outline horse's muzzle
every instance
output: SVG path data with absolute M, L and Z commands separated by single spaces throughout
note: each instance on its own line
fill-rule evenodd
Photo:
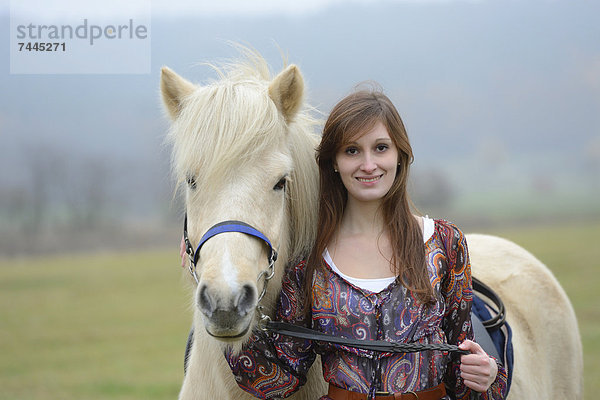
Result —
M 240 338 L 246 334 L 250 327 L 257 301 L 257 296 L 256 289 L 252 286 L 248 284 L 242 286 L 239 291 L 231 293 L 224 293 L 210 289 L 206 284 L 202 284 L 198 292 L 198 306 L 203 316 L 206 330 L 208 334 L 216 338 L 227 340 Z

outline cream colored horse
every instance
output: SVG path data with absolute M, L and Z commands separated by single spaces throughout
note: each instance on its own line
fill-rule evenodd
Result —
M 241 220 L 256 227 L 268 237 L 279 254 L 274 277 L 262 302 L 270 314 L 280 290 L 282 273 L 286 262 L 307 254 L 315 235 L 318 178 L 314 158 L 314 150 L 319 138 L 312 133 L 316 125 L 303 107 L 303 79 L 297 67 L 290 65 L 272 80 L 265 60 L 256 54 L 247 51 L 248 62 L 219 71 L 222 79 L 204 86 L 193 85 L 167 68 L 162 69 L 161 90 L 166 108 L 172 120 L 169 138 L 173 145 L 173 170 L 178 181 L 186 186 L 186 206 L 190 241 L 196 245 L 205 231 L 215 223 L 228 220 Z M 210 239 L 202 249 L 198 265 L 199 283 L 193 292 L 194 326 L 195 335 L 187 371 L 179 399 L 248 399 L 253 398 L 239 389 L 222 353 L 223 345 L 240 346 L 248 337 L 256 322 L 254 309 L 263 284 L 257 284 L 257 277 L 267 266 L 266 246 L 255 238 L 238 233 L 230 233 Z M 319 366 L 316 362 L 310 372 L 309 384 L 294 397 L 301 399 L 314 399 L 326 391 Z
M 498 237 L 475 234 L 466 235 L 472 268 L 472 274 L 494 289 L 503 301 L 506 308 L 507 320 L 513 331 L 514 363 L 513 379 L 508 399 L 522 400 L 537 399 L 561 399 L 578 400 L 583 398 L 583 358 L 581 341 L 576 316 L 569 300 L 564 291 L 549 269 L 529 252 L 512 242 Z
M 241 220 L 261 230 L 279 252 L 275 275 L 262 302 L 272 312 L 279 290 L 284 264 L 306 254 L 314 238 L 318 183 L 314 153 L 317 137 L 311 133 L 315 125 L 304 109 L 303 100 L 304 85 L 299 69 L 291 64 L 272 79 L 266 62 L 257 54 L 246 50 L 247 61 L 218 71 L 221 79 L 203 86 L 190 83 L 166 67 L 161 72 L 161 91 L 172 125 L 168 136 L 173 146 L 173 169 L 178 182 L 185 187 L 190 242 L 197 244 L 204 232 L 215 223 L 227 220 Z M 504 300 L 514 337 L 515 367 L 510 399 L 582 399 L 582 350 L 574 312 L 562 289 L 547 268 L 523 249 L 510 242 L 494 237 L 476 235 L 468 237 L 474 274 L 497 291 Z M 267 248 L 260 240 L 238 233 L 230 233 L 210 239 L 202 249 L 198 265 L 199 285 L 192 283 L 195 338 L 179 399 L 251 399 L 249 395 L 239 389 L 222 354 L 224 345 L 241 346 L 256 323 L 255 307 L 262 285 L 257 283 L 257 276 L 267 265 Z M 326 393 L 318 361 L 311 369 L 307 385 L 292 398 L 314 399 Z

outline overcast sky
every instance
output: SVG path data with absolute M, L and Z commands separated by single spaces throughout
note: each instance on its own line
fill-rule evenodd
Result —
M 53 18 L 57 16 L 76 15 L 83 11 L 92 16 L 128 15 L 139 10 L 145 10 L 150 7 L 154 15 L 169 16 L 187 16 L 192 15 L 207 16 L 242 15 L 247 17 L 273 15 L 277 14 L 298 16 L 317 12 L 332 6 L 346 3 L 363 4 L 373 4 L 385 2 L 392 3 L 450 3 L 481 2 L 476 0 L 341 0 L 218 0 L 126 0 L 77 0 L 0 0 L 0 12 L 8 13 L 10 3 L 13 12 L 23 10 L 29 14 Z

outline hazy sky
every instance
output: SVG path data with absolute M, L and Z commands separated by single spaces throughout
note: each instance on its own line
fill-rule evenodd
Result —
M 143 9 L 150 6 L 153 14 L 164 16 L 187 16 L 191 15 L 212 16 L 230 15 L 257 16 L 263 16 L 270 14 L 292 15 L 296 16 L 316 12 L 335 5 L 344 4 L 375 4 L 384 2 L 391 3 L 452 3 L 479 2 L 475 0 L 468 1 L 452 0 L 301 0 L 215 0 L 126 0 L 78 0 L 1 0 L 0 5 L 0 12 L 7 12 L 10 1 L 14 9 L 27 9 L 30 13 L 47 16 L 63 15 L 70 10 L 74 8 L 87 10 L 90 15 L 98 16 L 128 14 L 137 9 Z

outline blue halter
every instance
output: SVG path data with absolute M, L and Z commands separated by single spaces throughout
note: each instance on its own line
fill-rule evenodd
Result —
M 199 259 L 201 248 L 209 239 L 219 234 L 230 232 L 234 232 L 243 233 L 260 239 L 268 246 L 269 252 L 268 258 L 270 267 L 277 259 L 277 252 L 273 247 L 269 239 L 261 232 L 247 223 L 236 220 L 230 220 L 218 223 L 209 228 L 200 240 L 195 252 L 189 240 L 187 229 L 187 213 L 184 220 L 184 239 L 186 247 L 186 252 L 190 259 L 190 264 L 189 269 L 197 284 L 199 281 L 196 272 L 196 265 Z

